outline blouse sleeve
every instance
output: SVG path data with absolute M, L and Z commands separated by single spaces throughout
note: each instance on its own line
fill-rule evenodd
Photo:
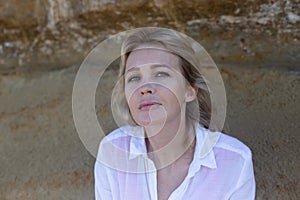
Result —
M 112 196 L 107 170 L 107 167 L 103 165 L 100 161 L 96 160 L 94 169 L 95 183 L 95 199 L 98 200 L 106 200 L 113 199 Z
M 252 159 L 252 155 L 250 149 L 249 152 L 246 158 L 245 159 L 244 165 L 241 171 L 236 189 L 235 190 L 232 195 L 231 194 L 230 200 L 242 200 L 240 199 L 247 200 L 254 200 L 255 198 L 256 186 L 255 182 L 253 166 Z

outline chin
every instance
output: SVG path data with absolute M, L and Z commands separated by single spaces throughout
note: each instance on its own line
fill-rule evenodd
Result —
M 154 117 L 150 118 L 149 114 L 148 116 L 138 117 L 139 118 L 134 118 L 135 122 L 140 126 L 146 127 L 147 126 L 163 126 L 165 121 L 166 120 L 160 117 L 159 118 Z

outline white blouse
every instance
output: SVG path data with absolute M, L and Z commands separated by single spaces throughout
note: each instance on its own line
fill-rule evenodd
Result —
M 191 162 L 188 173 L 183 182 L 170 195 L 169 200 L 246 200 L 251 200 L 255 199 L 255 182 L 253 168 L 251 151 L 248 147 L 236 139 L 222 133 L 210 131 L 197 124 L 196 133 L 196 144 L 193 161 Z M 142 127 L 124 126 L 114 131 L 105 137 L 101 142 L 94 170 L 95 180 L 95 196 L 97 200 L 157 200 L 157 176 L 154 164 L 147 156 L 145 141 L 143 137 L 144 132 Z

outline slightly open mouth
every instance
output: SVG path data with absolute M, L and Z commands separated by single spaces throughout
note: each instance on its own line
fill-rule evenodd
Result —
M 154 103 L 149 103 L 141 104 L 139 107 L 140 110 L 147 111 L 151 109 L 154 109 L 160 106 L 161 106 L 161 104 L 153 102 Z

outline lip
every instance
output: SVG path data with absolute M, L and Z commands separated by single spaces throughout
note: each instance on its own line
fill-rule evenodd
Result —
M 141 105 L 140 103 L 138 109 L 141 110 L 142 110 L 146 111 L 157 107 L 162 105 L 162 104 L 156 101 L 143 101 L 142 103 L 141 101 Z

